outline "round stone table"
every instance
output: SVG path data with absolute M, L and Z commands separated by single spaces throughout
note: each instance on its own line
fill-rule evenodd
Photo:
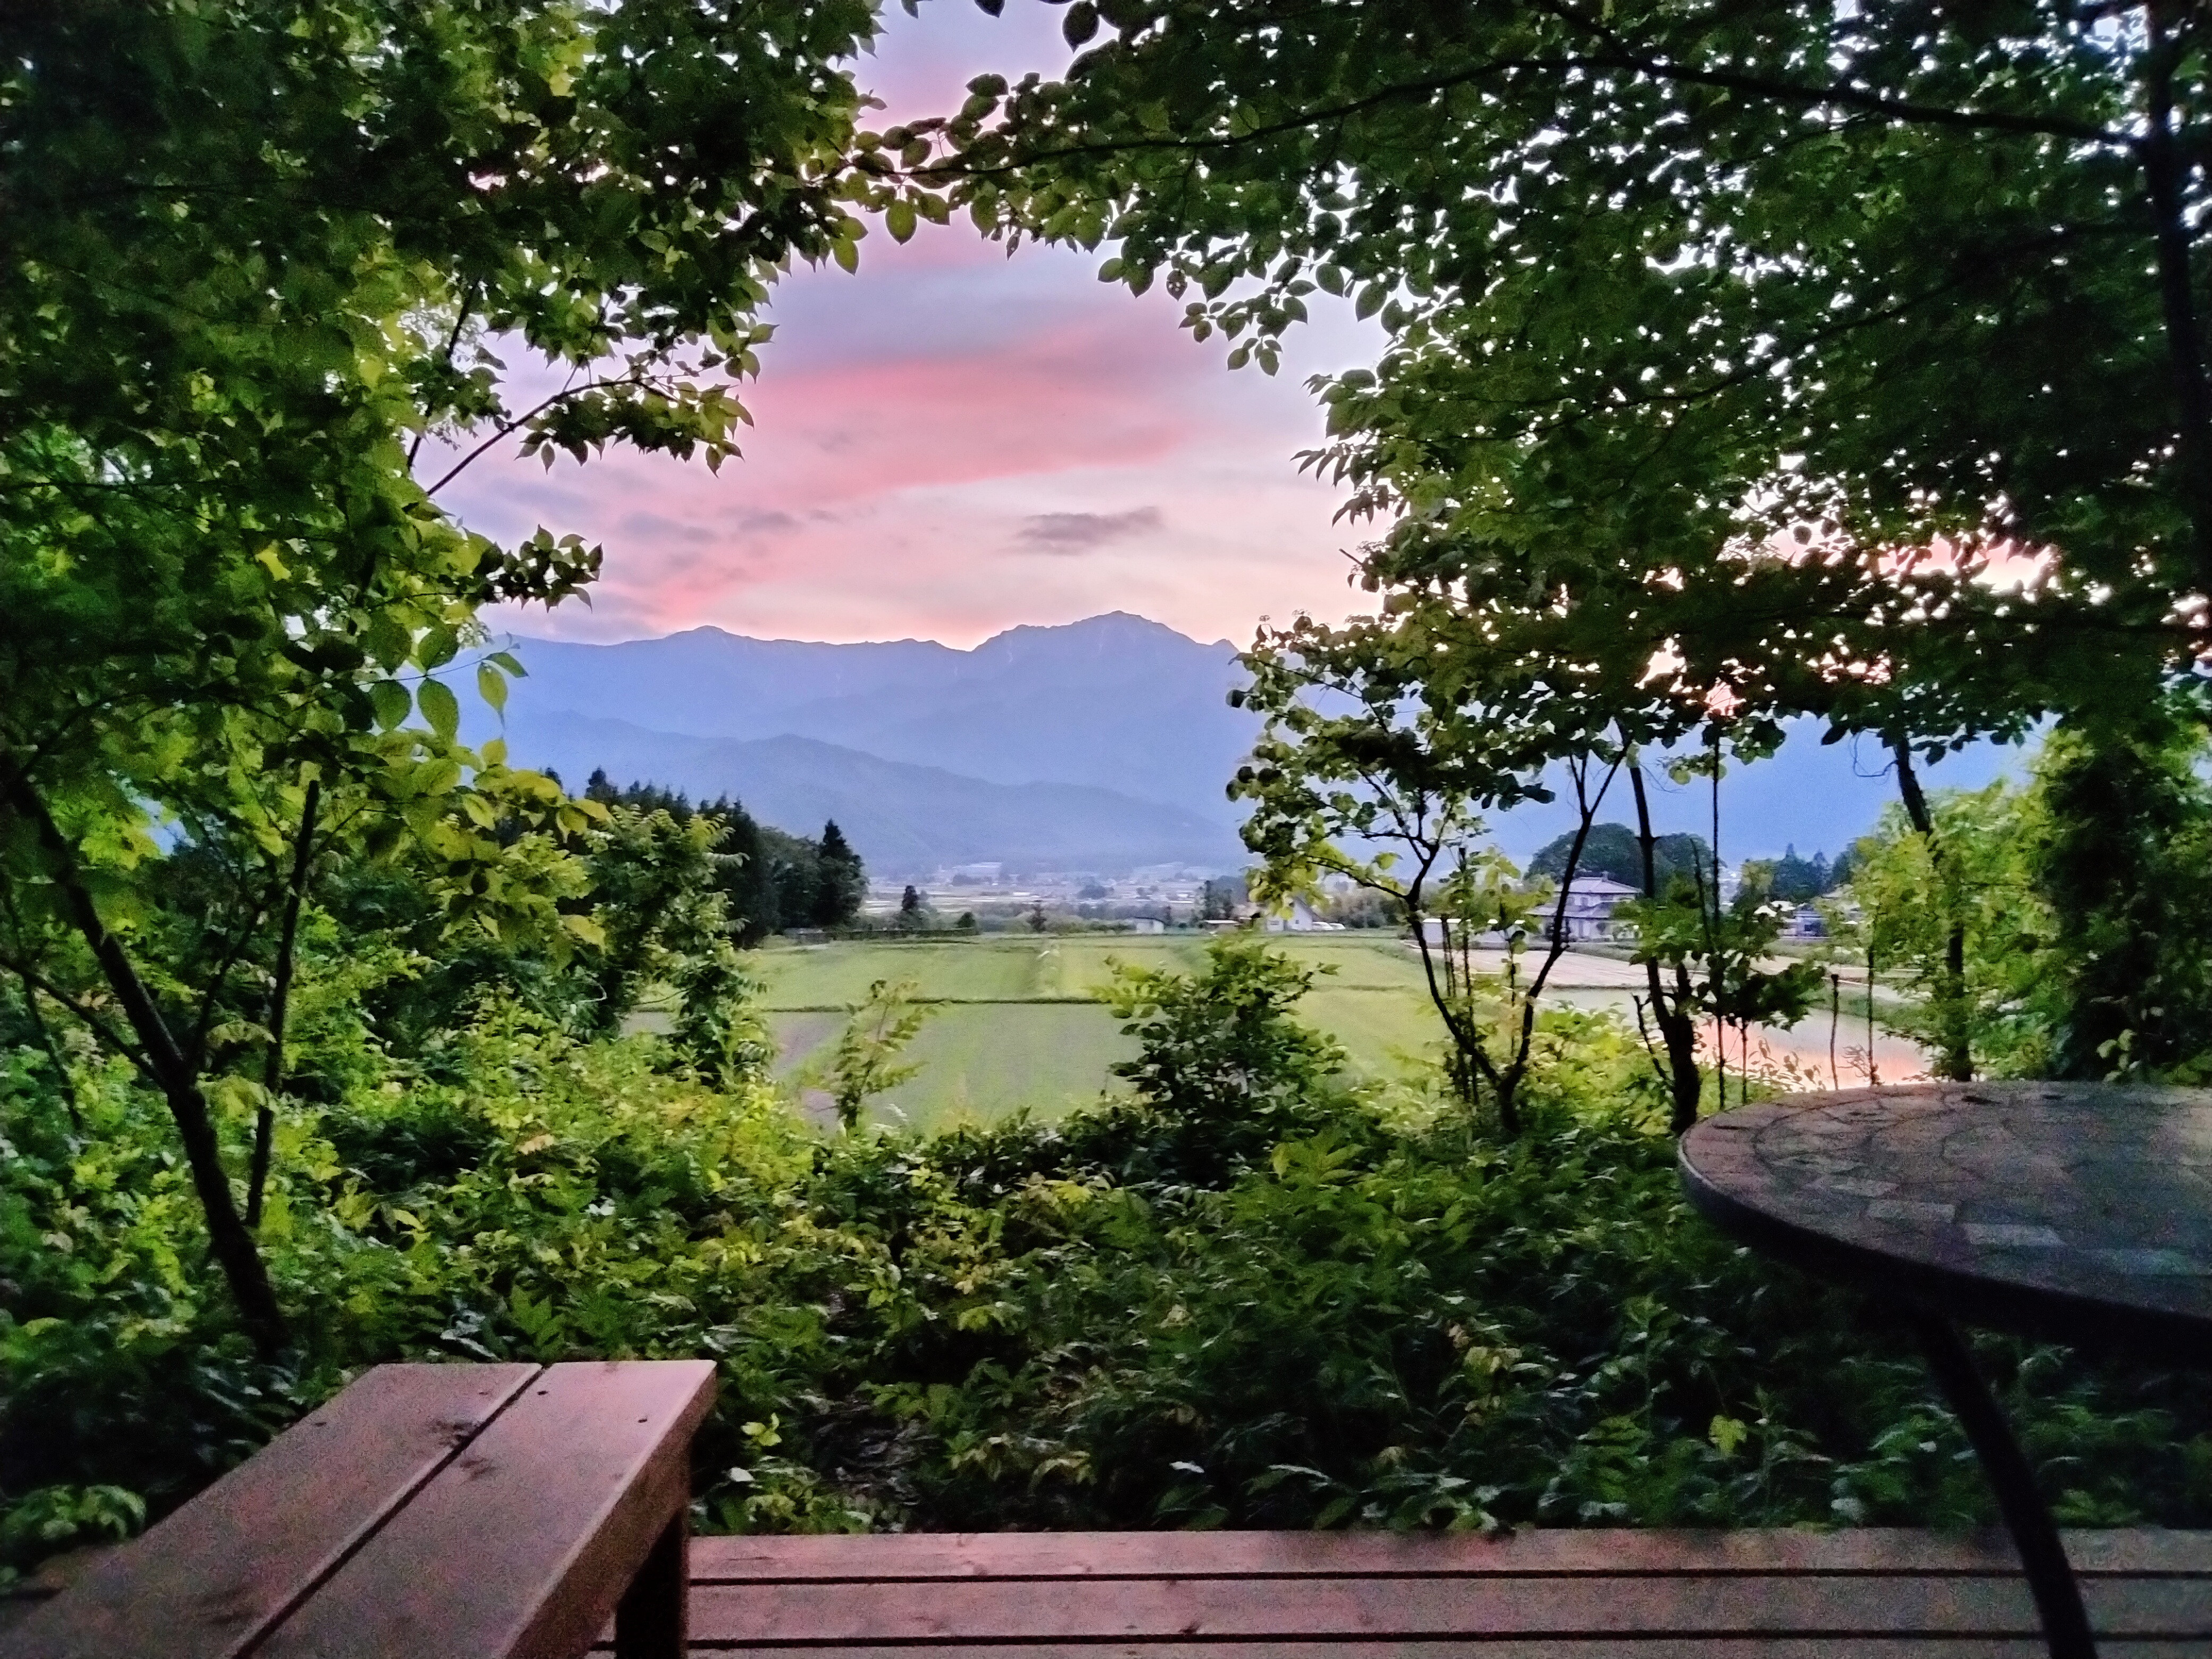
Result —
M 1950 1083 L 1797 1097 L 1729 1111 L 1699 1122 L 1682 1138 L 1679 1164 L 1687 1198 L 1712 1221 L 1766 1254 L 1896 1303 L 1914 1325 L 1935 1371 L 1992 1481 L 2056 1656 L 2075 1659 L 2094 1654 L 2085 1614 L 2055 1528 L 2025 1460 L 1950 1320 L 2037 1335 L 2101 1352 L 2135 1347 L 2166 1363 L 2212 1364 L 2212 1091 L 2027 1083 Z

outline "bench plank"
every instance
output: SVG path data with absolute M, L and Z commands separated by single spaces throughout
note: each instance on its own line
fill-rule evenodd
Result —
M 1066 1580 L 1054 1583 L 942 1581 L 926 1585 L 853 1583 L 810 1588 L 696 1586 L 691 1603 L 695 1639 L 940 1644 L 1191 1638 L 1252 1640 L 1315 1636 L 1387 1639 L 1450 1636 L 1729 1634 L 2034 1636 L 2040 1628 L 2029 1593 L 2020 1577 L 1891 1576 L 1878 1579 L 1792 1576 L 1618 1579 L 1591 1576 L 1533 1578 L 1310 1578 L 1295 1582 L 1212 1579 Z M 2117 1637 L 2212 1638 L 2212 1607 L 2197 1583 L 2107 1579 L 2085 1587 L 2095 1627 Z
M 540 1369 L 532 1364 L 378 1366 L 133 1543 L 112 1553 L 70 1588 L 0 1637 L 0 1654 L 18 1659 L 232 1659 L 308 1594 L 457 1455 L 455 1451 L 509 1404 Z
M 925 1653 L 986 1652 L 994 1659 L 2047 1659 L 2017 1560 L 2002 1534 L 1945 1534 L 1905 1529 L 1721 1532 L 1557 1529 L 1494 1539 L 1343 1533 L 915 1534 L 702 1539 L 693 1543 L 691 1652 L 773 1659 L 920 1659 Z M 2085 1530 L 2068 1535 L 2106 1659 L 2212 1659 L 2212 1534 L 2144 1529 Z
M 1501 1537 L 1315 1532 L 927 1534 L 697 1538 L 692 1544 L 691 1576 L 695 1584 L 995 1578 L 1248 1577 L 1264 1575 L 1413 1576 L 1600 1572 L 1608 1576 L 1726 1574 L 2018 1573 L 2018 1560 L 2008 1535 L 1997 1529 L 1948 1534 L 1908 1528 L 1729 1530 L 1528 1529 Z M 2065 1534 L 2069 1558 L 2082 1578 L 2111 1574 L 2212 1577 L 2212 1532 L 2130 1529 L 2087 1529 Z
M 550 1367 L 256 1651 L 255 1659 L 337 1659 L 338 1656 L 438 1655 L 438 1659 L 558 1659 L 586 1652 L 689 1494 L 689 1438 L 713 1402 L 714 1368 L 708 1361 L 559 1364 Z
M 2047 1643 L 2037 1638 L 1860 1638 L 1840 1643 L 1828 1637 L 1601 1638 L 1484 1638 L 1372 1642 L 1271 1640 L 1262 1644 L 1188 1642 L 994 1645 L 976 1651 L 988 1659 L 2048 1659 Z M 694 1639 L 692 1654 L 744 1653 L 756 1659 L 917 1659 L 913 1646 L 836 1646 L 728 1644 Z M 2100 1659 L 2212 1659 L 2212 1643 L 2099 1639 Z

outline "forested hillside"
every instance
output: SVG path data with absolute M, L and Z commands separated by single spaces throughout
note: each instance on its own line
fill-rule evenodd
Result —
M 598 769 L 708 798 L 726 794 L 738 799 L 765 823 L 805 830 L 834 817 L 871 863 L 886 876 L 927 875 L 951 864 L 1001 860 L 1015 870 L 1127 870 L 1147 864 L 1186 863 L 1234 868 L 1244 856 L 1233 830 L 1217 817 L 1087 786 L 1057 783 L 998 784 L 797 737 L 743 740 L 688 738 L 643 730 L 623 721 L 570 714 L 522 714 L 509 721 L 507 742 L 517 755 L 571 780 Z

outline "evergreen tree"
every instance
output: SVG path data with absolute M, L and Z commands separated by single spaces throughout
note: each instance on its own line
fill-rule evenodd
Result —
M 833 819 L 826 822 L 817 848 L 813 884 L 813 901 L 809 919 L 817 927 L 833 927 L 849 925 L 857 918 L 866 888 L 864 864 Z
M 1824 854 L 1809 861 L 1797 855 L 1793 843 L 1786 846 L 1784 856 L 1772 866 L 1771 891 L 1775 898 L 1794 903 L 1805 903 L 1827 891 L 1828 869 Z
M 714 846 L 716 889 L 724 896 L 732 942 L 749 949 L 789 927 L 845 927 L 856 918 L 866 888 L 865 866 L 833 822 L 827 823 L 820 843 L 759 823 L 734 799 L 726 794 L 695 807 L 686 793 L 647 781 L 614 786 L 603 769 L 595 770 L 586 787 L 588 799 L 644 812 L 664 811 L 682 825 L 700 816 L 720 821 L 724 830 Z
M 725 866 L 724 885 L 735 943 L 741 948 L 752 948 L 781 928 L 781 913 L 773 866 L 763 830 L 737 801 L 724 794 L 701 810 L 722 823 L 725 830 L 715 850 L 735 862 Z
M 1827 871 L 1826 892 L 1835 892 L 1847 886 L 1853 878 L 1856 864 L 1853 846 L 1848 844 L 1833 861 Z

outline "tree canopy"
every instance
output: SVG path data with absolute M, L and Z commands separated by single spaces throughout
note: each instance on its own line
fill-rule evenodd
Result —
M 497 708 L 517 663 L 493 650 L 474 618 L 489 599 L 556 601 L 591 580 L 599 550 L 544 531 L 502 546 L 454 520 L 438 490 L 488 446 L 582 459 L 611 442 L 717 463 L 733 452 L 769 285 L 790 259 L 854 261 L 862 207 L 918 209 L 854 165 L 858 94 L 843 66 L 875 32 L 868 0 L 704 9 L 664 0 L 94 0 L 0 10 L 0 190 L 9 240 L 0 285 L 0 876 L 8 966 L 157 1085 L 179 1124 L 218 1259 L 264 1344 L 281 1324 L 225 1174 L 218 1099 L 258 1097 L 263 1143 L 282 1076 L 283 986 L 301 900 L 315 860 L 337 843 L 384 855 L 408 840 L 440 865 L 446 900 L 494 937 L 533 927 L 591 945 L 589 918 L 564 910 L 556 842 L 584 832 L 599 810 L 458 743 L 457 676 Z M 223 891 L 201 913 L 202 938 L 157 974 L 147 950 L 173 837 L 208 848 Z
M 1306 464 L 1349 487 L 1347 514 L 1381 521 L 1356 568 L 1376 615 L 1261 630 L 1247 660 L 1268 731 L 1237 788 L 1261 802 L 1247 838 L 1291 878 L 1334 836 L 1370 834 L 1378 803 L 1456 802 L 1463 841 L 1486 811 L 1540 797 L 1561 763 L 1623 769 L 1637 790 L 1653 757 L 1704 750 L 1707 771 L 1770 751 L 1796 714 L 1887 744 L 1911 821 L 1944 860 L 1912 764 L 1983 736 L 2020 737 L 2046 714 L 2113 730 L 2144 717 L 2199 665 L 2212 595 L 2212 397 L 2203 337 L 2208 18 L 2199 9 L 2033 0 L 1996 5 L 1674 3 L 1117 0 L 1069 9 L 1065 33 L 1080 53 L 1060 78 L 983 82 L 950 122 L 913 132 L 923 176 L 946 182 L 995 234 L 1108 248 L 1101 278 L 1183 299 L 1187 328 L 1272 373 L 1285 335 L 1326 294 L 1381 324 L 1387 343 L 1375 366 L 1316 380 L 1329 430 Z M 1714 912 L 1646 932 L 1747 963 Z M 1680 1109 L 1692 1085 L 1682 1027 L 1664 1011 Z M 1711 1001 L 1742 1017 L 1768 990 L 1715 981 Z M 1965 918 L 1943 900 L 1954 992 Z M 1970 1050 L 1954 1030 L 1938 1068 L 1966 1076 Z
M 1640 889 L 1644 878 L 1642 850 L 1635 830 L 1618 822 L 1593 823 L 1577 860 L 1580 871 Z M 1712 860 L 1710 848 L 1701 837 L 1679 833 L 1654 837 L 1655 880 L 1660 891 L 1664 892 L 1678 881 L 1693 882 L 1700 872 L 1711 880 Z M 1575 852 L 1575 836 L 1571 831 L 1555 837 L 1531 856 L 1527 872 L 1557 880 L 1565 877 L 1569 857 Z
M 1746 731 L 1782 709 L 1937 747 L 2056 711 L 2136 696 L 2199 647 L 2212 564 L 2212 478 L 2197 263 L 2206 68 L 2200 15 L 2038 0 L 2001 7 L 1673 4 L 1253 4 L 1227 0 L 1133 0 L 1069 10 L 1067 35 L 1085 50 L 1062 79 L 980 91 L 949 130 L 942 172 L 998 233 L 1111 246 L 1103 277 L 1185 297 L 1190 330 L 1235 338 L 1231 361 L 1268 367 L 1317 290 L 1346 296 L 1389 336 L 1381 362 L 1323 384 L 1332 438 L 1310 462 L 1352 484 L 1352 507 L 1389 520 L 1361 569 L 1413 656 L 1539 661 L 1554 678 L 1628 666 L 1607 695 L 1632 711 L 1727 708 Z

